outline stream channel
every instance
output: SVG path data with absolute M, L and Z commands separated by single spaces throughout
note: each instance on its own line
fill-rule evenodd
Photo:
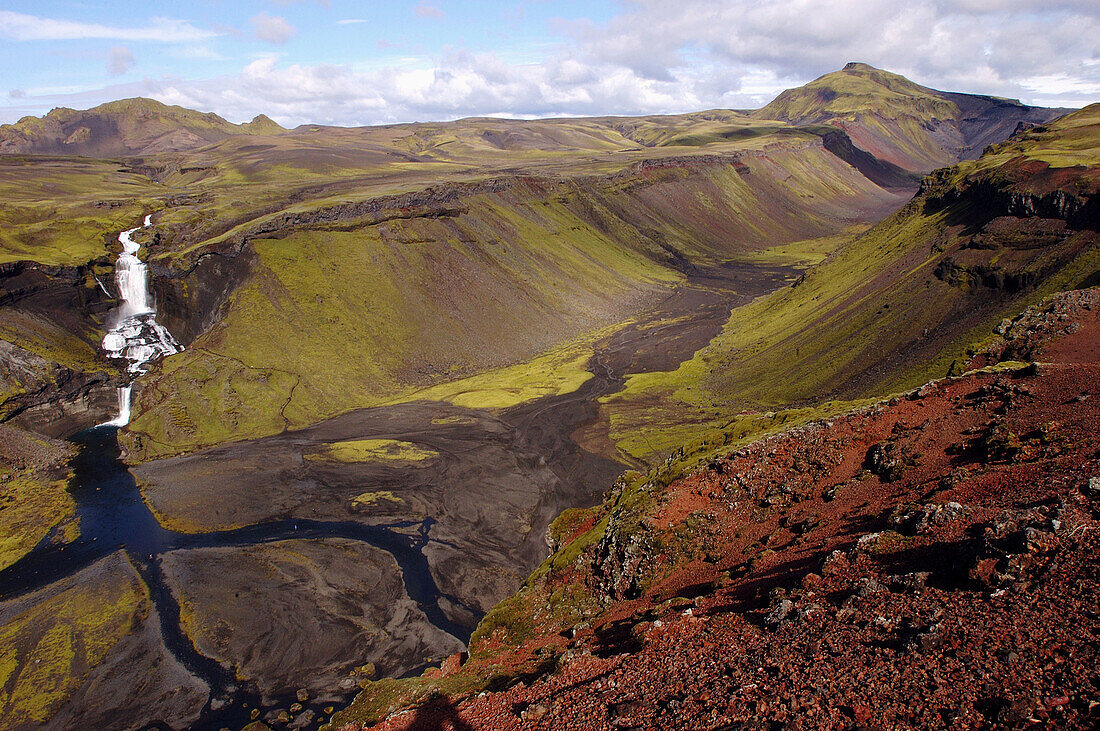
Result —
M 138 468 L 143 485 L 153 485 L 143 498 L 134 475 L 120 459 L 116 435 L 129 417 L 129 385 L 120 390 L 120 417 L 71 437 L 80 446 L 71 487 L 80 521 L 80 538 L 62 545 L 48 540 L 0 574 L 0 600 L 7 601 L 54 584 L 122 549 L 149 589 L 165 647 L 188 672 L 210 687 L 205 705 L 190 729 L 242 728 L 262 708 L 262 719 L 277 727 L 275 709 L 286 709 L 297 701 L 290 685 L 275 693 L 238 680 L 240 669 L 233 662 L 204 654 L 182 626 L 179 591 L 166 577 L 164 555 L 207 549 L 249 548 L 282 541 L 340 540 L 364 543 L 394 558 L 407 595 L 431 625 L 465 644 L 485 608 L 475 601 L 486 572 L 505 570 L 507 578 L 491 591 L 487 605 L 508 595 L 547 553 L 542 537 L 547 524 L 565 507 L 594 504 L 625 465 L 580 449 L 571 436 L 597 419 L 597 399 L 620 389 L 626 374 L 671 369 L 718 334 L 731 309 L 792 279 L 791 269 L 729 266 L 688 272 L 688 280 L 638 321 L 599 343 L 588 367 L 594 375 L 572 394 L 544 398 L 492 415 L 429 402 L 361 410 L 303 430 Z M 311 445 L 350 435 L 411 438 L 443 455 L 433 468 L 366 475 L 292 475 L 263 468 L 284 453 L 302 454 Z M 117 279 L 124 296 L 117 318 L 103 345 L 111 356 L 127 358 L 131 375 L 140 376 L 149 361 L 182 349 L 156 321 L 147 296 L 145 269 L 129 236 L 135 229 L 119 235 L 124 247 Z M 312 487 L 297 506 L 271 498 L 279 506 L 243 505 L 231 528 L 181 532 L 165 529 L 145 501 L 158 501 L 157 484 L 164 493 L 236 507 L 233 492 L 211 492 L 210 480 L 189 480 L 188 473 L 199 465 L 218 474 L 217 485 L 240 484 L 257 496 L 249 477 L 270 488 L 253 500 Z M 329 487 L 371 479 L 410 496 L 405 506 L 365 516 L 347 513 L 346 490 L 326 508 Z M 470 501 L 493 501 L 495 484 L 517 490 L 520 515 L 496 531 L 467 515 L 470 506 L 452 497 L 481 485 L 490 493 L 465 498 Z M 355 694 L 353 687 L 305 703 L 295 728 L 316 728 L 326 706 L 343 706 Z M 118 726 L 169 728 L 158 708 L 147 708 L 147 718 L 118 719 Z M 420 673 L 427 657 L 405 661 L 405 675 Z M 344 667 L 357 662 L 353 646 L 342 648 Z M 268 627 L 267 633 L 291 632 L 287 627 Z M 142 292 L 133 292 L 140 278 Z

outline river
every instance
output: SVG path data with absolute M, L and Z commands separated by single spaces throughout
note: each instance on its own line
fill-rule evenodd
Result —
M 732 307 L 787 281 L 790 271 L 720 267 L 698 272 L 638 322 L 600 343 L 588 365 L 593 376 L 575 393 L 545 398 L 495 414 L 424 402 L 357 411 L 296 432 L 232 445 L 136 468 L 144 490 L 120 458 L 115 434 L 129 419 L 129 384 L 120 389 L 118 418 L 73 436 L 79 447 L 72 488 L 80 521 L 81 537 L 62 546 L 47 541 L 0 574 L 0 599 L 6 601 L 52 585 L 119 551 L 124 551 L 149 589 L 165 647 L 184 668 L 211 690 L 191 729 L 241 728 L 258 708 L 269 725 L 279 726 L 277 713 L 297 702 L 292 689 L 307 680 L 286 664 L 324 648 L 327 663 L 316 675 L 330 685 L 369 650 L 386 674 L 418 673 L 434 651 L 453 646 L 445 638 L 464 643 L 484 610 L 513 591 L 547 551 L 542 536 L 548 523 L 565 507 L 594 504 L 624 465 L 581 449 L 571 436 L 596 419 L 597 399 L 619 389 L 625 374 L 672 368 L 717 334 Z M 377 616 L 384 616 L 395 600 L 389 595 L 364 598 L 325 581 L 363 558 L 352 552 L 325 566 L 320 585 L 273 580 L 259 583 L 244 571 L 263 545 L 332 545 L 333 541 L 357 543 L 392 557 L 404 593 L 436 634 L 415 633 L 417 643 L 390 629 L 391 642 L 367 648 L 339 629 L 358 613 L 354 603 L 364 601 Z M 117 278 L 122 301 L 103 344 L 108 356 L 125 358 L 130 376 L 139 377 L 152 361 L 182 349 L 158 322 L 148 294 L 147 271 L 130 230 L 122 233 Z M 364 436 L 406 439 L 436 451 L 441 457 L 428 468 L 367 465 L 319 466 L 302 457 L 317 445 Z M 189 635 L 181 618 L 181 601 L 186 601 L 193 615 L 250 640 L 236 646 Z M 253 596 L 251 613 L 234 613 L 204 597 L 208 589 L 229 590 L 247 574 Z M 344 704 L 356 690 L 347 686 L 303 703 L 295 727 L 314 728 L 328 706 Z M 165 529 L 150 510 L 150 503 L 167 515 L 193 511 L 192 523 L 211 516 L 234 527 L 181 532 Z M 383 487 L 402 499 L 366 512 L 348 510 L 348 486 Z M 168 728 L 159 708 L 149 707 L 145 718 L 117 720 Z M 321 595 L 340 594 L 340 611 L 318 609 Z M 231 570 L 203 574 L 203 564 L 215 559 Z M 242 651 L 261 642 L 268 652 Z M 300 614 L 319 613 L 303 626 Z

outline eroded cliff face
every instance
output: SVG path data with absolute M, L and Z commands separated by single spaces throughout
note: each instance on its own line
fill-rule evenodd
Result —
M 113 284 L 107 262 L 101 261 L 78 267 L 49 267 L 29 262 L 18 262 L 0 265 L 0 307 L 4 320 L 0 328 L 0 420 L 9 421 L 36 432 L 52 436 L 64 436 L 96 423 L 117 408 L 115 389 L 117 374 L 98 356 L 99 336 L 98 327 L 112 304 L 100 282 Z
M 163 322 L 191 347 L 142 381 L 126 446 L 130 460 L 144 460 L 300 427 L 352 409 L 412 397 L 419 389 L 526 361 L 636 316 L 696 269 L 787 242 L 830 235 L 860 220 L 876 219 L 901 200 L 828 151 L 820 138 L 795 139 L 738 155 L 672 157 L 636 164 L 609 175 L 561 179 L 513 176 L 278 214 L 238 228 L 211 245 L 152 258 Z

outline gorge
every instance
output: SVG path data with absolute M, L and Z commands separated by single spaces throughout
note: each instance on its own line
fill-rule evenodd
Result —
M 1 127 L 0 183 L 12 223 L 0 241 L 0 433 L 7 540 L 0 569 L 0 635 L 4 637 L 2 727 L 310 728 L 383 722 L 399 729 L 458 705 L 488 728 L 526 722 L 550 728 L 569 711 L 528 693 L 578 657 L 595 667 L 641 657 L 651 628 L 696 607 L 735 624 L 780 607 L 779 588 L 803 609 L 824 557 L 892 524 L 891 512 L 940 490 L 976 506 L 989 497 L 967 481 L 1017 468 L 1015 458 L 1061 460 L 1068 487 L 1050 487 L 1041 499 L 1063 499 L 1089 467 L 1091 304 L 1058 309 L 1078 330 L 1034 336 L 1065 377 L 1021 370 L 1042 348 L 989 351 L 990 338 L 1010 335 L 1009 319 L 1061 292 L 1094 292 L 1100 261 L 1096 246 L 1100 110 L 1044 110 L 1001 99 L 934 91 L 865 64 L 850 64 L 753 112 L 719 110 L 667 117 L 464 121 L 362 128 L 205 124 L 201 141 L 167 150 L 165 140 L 81 137 L 85 158 L 58 154 L 62 143 L 26 124 Z M 1080 412 L 1050 404 L 1052 431 L 1030 410 L 1015 442 L 967 421 L 976 436 L 869 455 L 874 441 L 910 416 L 882 416 L 863 437 L 863 414 L 918 402 L 953 409 L 918 393 L 928 381 L 994 367 L 932 389 L 996 422 L 999 394 L 1018 385 L 1088 402 Z M 60 135 L 126 126 L 88 121 L 140 112 L 178 131 L 200 123 L 189 110 L 137 100 L 55 116 Z M 837 445 L 783 462 L 785 490 L 754 473 L 806 445 L 844 423 Z M 596 728 L 649 706 L 640 703 L 583 723 Z M 1086 507 L 1062 508 L 1087 529 Z M 1013 391 L 1007 414 L 1032 397 Z M 118 298 L 101 285 L 114 275 Z

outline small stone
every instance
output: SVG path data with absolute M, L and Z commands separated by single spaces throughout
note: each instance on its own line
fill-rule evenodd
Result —
M 303 703 L 307 702 L 309 698 L 309 694 L 308 690 L 304 688 L 301 688 L 296 691 L 296 697 L 298 702 Z
M 786 619 L 794 607 L 794 603 L 788 599 L 782 599 L 779 603 L 765 618 L 766 625 L 776 625 Z
M 1088 487 L 1089 491 L 1095 494 L 1100 494 L 1100 477 L 1091 477 L 1089 480 Z
M 303 707 L 301 703 L 293 703 L 289 709 L 290 713 L 295 714 L 301 711 Z
M 887 587 L 874 578 L 866 577 L 859 581 L 857 593 L 861 598 L 869 596 L 873 594 L 888 591 Z
M 259 708 L 253 708 L 250 714 L 250 719 L 255 720 L 259 718 L 261 712 Z

